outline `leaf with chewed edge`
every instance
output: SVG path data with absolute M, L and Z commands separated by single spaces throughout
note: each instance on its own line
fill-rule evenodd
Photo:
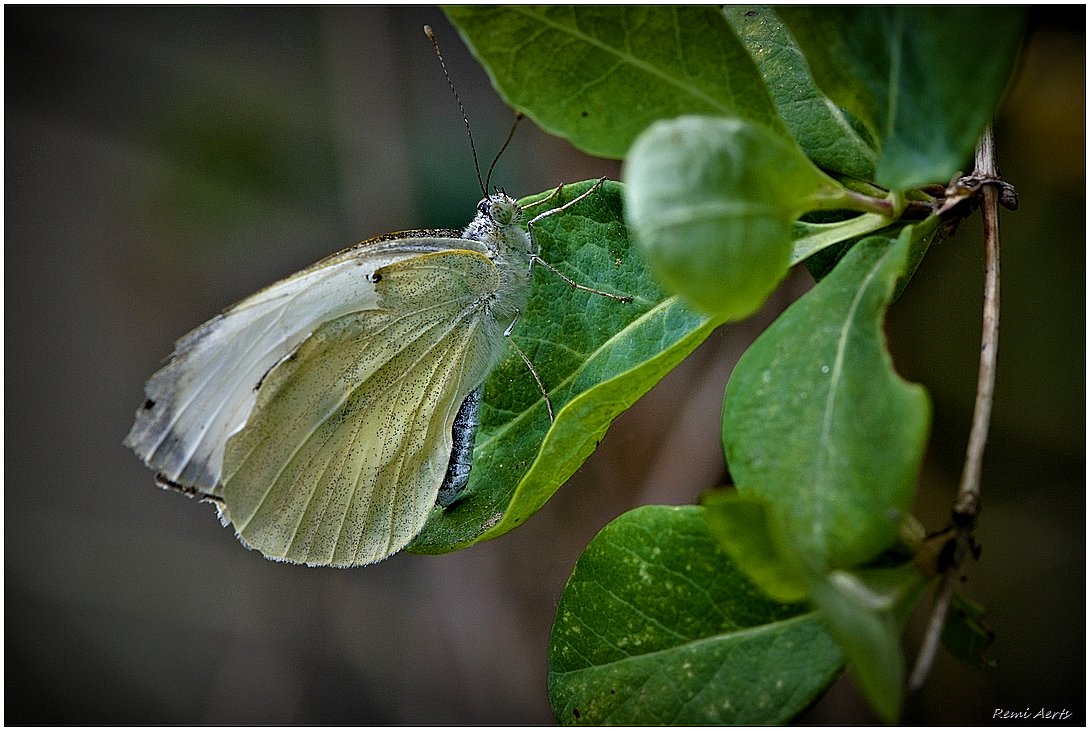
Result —
M 895 240 L 878 234 L 858 242 L 830 274 L 784 312 L 748 349 L 734 370 L 726 390 L 722 423 L 725 454 L 739 493 L 755 495 L 768 503 L 803 560 L 819 576 L 831 569 L 854 567 L 872 558 L 896 540 L 899 525 L 910 508 L 929 428 L 930 404 L 924 388 L 904 382 L 893 368 L 882 328 L 883 316 L 900 280 L 909 271 L 915 244 L 933 235 L 937 222 L 931 220 L 905 228 Z

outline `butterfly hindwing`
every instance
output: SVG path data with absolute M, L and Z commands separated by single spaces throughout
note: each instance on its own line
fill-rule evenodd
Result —
M 374 277 L 378 301 L 374 309 L 349 314 L 323 324 L 289 357 L 276 366 L 262 381 L 252 416 L 242 430 L 228 441 L 224 467 L 223 508 L 244 541 L 271 557 L 297 562 L 347 566 L 374 562 L 400 549 L 418 533 L 434 504 L 450 460 L 452 425 L 460 404 L 485 376 L 502 351 L 502 324 L 481 308 L 500 289 L 499 271 L 488 258 L 474 251 L 453 250 L 416 256 L 376 270 Z

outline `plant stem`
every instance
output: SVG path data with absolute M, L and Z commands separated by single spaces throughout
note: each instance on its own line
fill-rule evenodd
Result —
M 994 391 L 998 339 L 1000 270 L 999 261 L 1000 238 L 998 217 L 999 187 L 993 132 L 990 124 L 984 131 L 976 150 L 976 173 L 997 180 L 983 186 L 982 214 L 983 218 L 985 274 L 981 348 L 976 399 L 963 471 L 951 518 L 957 529 L 949 564 L 943 572 L 932 613 L 916 663 L 909 681 L 909 692 L 914 692 L 922 686 L 931 670 L 954 591 L 961 578 L 963 564 L 972 547 L 972 534 L 979 510 L 980 480 L 984 449 L 986 444 Z
M 846 208 L 866 213 L 872 213 L 884 216 L 889 219 L 895 219 L 899 214 L 894 203 L 887 198 L 881 198 L 868 195 L 849 189 L 844 189 L 841 202 Z

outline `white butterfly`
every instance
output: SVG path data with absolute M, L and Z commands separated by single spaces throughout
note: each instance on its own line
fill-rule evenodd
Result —
M 155 470 L 161 483 L 216 502 L 223 523 L 232 522 L 241 541 L 270 558 L 313 565 L 352 566 L 379 561 L 406 546 L 421 530 L 435 501 L 451 502 L 468 478 L 479 386 L 504 353 L 504 340 L 528 301 L 532 263 L 539 263 L 531 236 L 518 225 L 522 211 L 515 200 L 500 192 L 480 201 L 475 218 L 463 232 L 448 230 L 409 231 L 368 240 L 334 255 L 243 300 L 179 340 L 171 360 L 146 383 L 146 399 L 124 443 Z M 538 217 L 559 212 L 584 196 Z

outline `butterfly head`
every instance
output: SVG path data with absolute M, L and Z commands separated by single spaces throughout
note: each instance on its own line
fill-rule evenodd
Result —
M 463 237 L 481 242 L 490 250 L 492 258 L 500 257 L 510 261 L 512 256 L 520 259 L 529 255 L 533 249 L 531 241 L 526 231 L 519 227 L 522 216 L 522 209 L 516 200 L 502 192 L 497 192 L 483 199 L 478 203 L 476 215 L 463 232 Z M 528 268 L 529 260 L 513 267 L 517 269 Z
M 521 217 L 522 210 L 516 200 L 504 193 L 495 193 L 480 201 L 477 207 L 479 215 L 484 217 L 498 226 L 503 227 L 517 224 Z

